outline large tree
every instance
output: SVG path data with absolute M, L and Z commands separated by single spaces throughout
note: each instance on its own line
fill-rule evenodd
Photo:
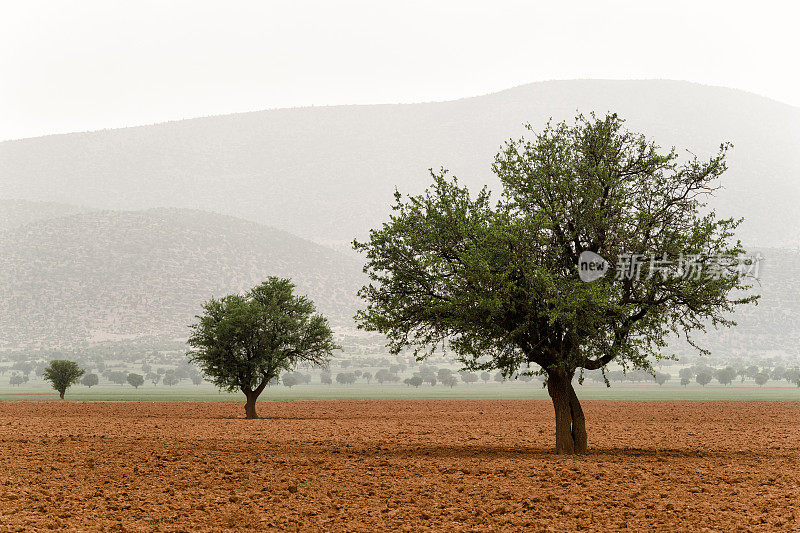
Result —
M 43 376 L 46 381 L 50 381 L 54 389 L 59 392 L 60 398 L 63 400 L 67 389 L 72 385 L 78 383 L 85 370 L 79 368 L 78 363 L 65 360 L 52 360 L 43 372 Z
M 341 349 L 335 343 L 326 319 L 315 311 L 315 305 L 306 297 L 293 295 L 294 285 L 287 279 L 271 278 L 243 295 L 236 294 L 210 300 L 203 305 L 204 314 L 196 317 L 198 321 L 191 326 L 192 332 L 188 342 L 193 349 L 188 352 L 191 361 L 197 364 L 210 381 L 222 389 L 230 391 L 241 390 L 246 396 L 246 418 L 257 418 L 255 402 L 268 383 L 285 371 L 291 371 L 301 362 L 324 367 L 334 349 Z
M 624 129 L 622 120 L 613 114 L 600 118 L 578 116 L 574 124 L 549 124 L 532 138 L 509 141 L 495 159 L 493 169 L 504 187 L 496 203 L 485 188 L 473 196 L 444 170 L 432 173 L 433 185 L 421 195 L 404 198 L 398 191 L 390 220 L 371 232 L 366 242 L 353 241 L 355 249 L 365 254 L 370 284 L 359 291 L 367 306 L 357 315 L 362 328 L 387 334 L 390 348 L 397 353 L 411 348 L 419 359 L 448 344 L 468 371 L 499 369 L 506 377 L 522 371 L 544 373 L 556 416 L 556 452 L 581 453 L 587 450 L 585 419 L 572 382 L 580 369 L 603 370 L 611 362 L 652 372 L 651 361 L 661 358 L 668 338 L 680 335 L 700 350 L 691 334 L 708 326 L 734 326 L 729 314 L 736 305 L 754 301 L 754 296 L 734 293 L 748 286 L 738 267 L 746 252 L 732 234 L 741 220 L 719 219 L 703 202 L 718 186 L 717 180 L 725 170 L 726 143 L 705 162 L 692 155 L 684 160 L 674 150 L 664 151 L 643 136 Z M 615 275 L 612 267 L 591 283 L 581 280 L 578 264 L 583 252 L 594 252 L 613 265 L 627 266 Z

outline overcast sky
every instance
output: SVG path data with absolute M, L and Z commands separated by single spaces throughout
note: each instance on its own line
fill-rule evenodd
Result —
M 628 79 L 655 78 L 680 79 L 744 89 L 800 107 L 798 12 L 789 12 L 790 2 L 771 2 L 631 1 L 471 2 L 397 1 L 284 2 L 96 0 L 70 1 L 0 0 L 0 140 L 150 123 L 174 119 L 280 107 L 358 103 L 384 103 L 444 100 L 488 93 L 531 82 L 554 79 L 599 78 Z

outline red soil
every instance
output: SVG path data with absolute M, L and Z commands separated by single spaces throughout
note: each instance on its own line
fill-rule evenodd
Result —
M 243 402 L 165 403 L 0 402 L 0 531 L 43 529 L 182 531 L 233 529 L 318 530 L 491 530 L 530 529 L 535 531 L 608 530 L 671 531 L 800 530 L 800 402 L 585 402 L 591 452 L 583 457 L 553 455 L 553 415 L 550 403 L 537 401 L 460 401 L 259 401 L 260 420 L 243 420 Z

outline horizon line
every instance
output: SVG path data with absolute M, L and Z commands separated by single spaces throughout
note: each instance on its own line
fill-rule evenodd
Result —
M 0 143 L 23 141 L 63 135 L 87 134 L 146 127 L 162 125 L 188 121 L 274 111 L 297 110 L 303 110 L 316 108 L 363 107 L 396 106 L 406 106 L 436 104 L 455 102 L 491 96 L 533 85 L 576 82 L 630 82 L 634 83 L 649 82 L 664 82 L 695 85 L 709 88 L 730 90 L 750 95 L 792 108 L 800 110 L 800 107 L 755 92 L 737 88 L 685 80 L 666 78 L 571 78 L 542 80 L 525 83 L 494 91 L 480 94 L 447 99 L 406 102 L 316 104 L 303 105 L 284 107 L 271 107 L 178 118 L 153 122 L 141 123 L 118 126 L 112 126 L 96 129 L 63 131 L 31 136 L 0 139 Z

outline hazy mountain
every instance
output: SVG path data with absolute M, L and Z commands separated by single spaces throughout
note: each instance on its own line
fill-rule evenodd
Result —
M 187 327 L 205 299 L 247 289 L 271 275 L 291 277 L 298 285 L 297 291 L 312 298 L 335 325 L 350 327 L 357 303 L 356 291 L 361 280 L 360 265 L 352 258 L 284 232 L 231 217 L 190 210 L 160 209 L 137 212 L 93 212 L 38 221 L 0 234 L 0 347 L 35 345 L 66 345 L 81 341 L 115 340 L 144 336 L 187 337 Z
M 310 295 L 340 333 L 353 332 L 352 316 L 360 305 L 355 292 L 364 281 L 359 262 L 352 257 L 281 231 L 240 219 L 196 210 L 158 209 L 122 212 L 100 211 L 41 220 L 0 233 L 0 348 L 28 346 L 67 346 L 85 342 L 153 337 L 185 338 L 189 324 L 207 298 L 244 290 L 272 275 L 289 276 L 297 283 L 299 293 Z M 800 342 L 800 305 L 795 298 L 800 290 L 800 251 L 762 248 L 761 285 L 756 289 L 763 295 L 759 306 L 742 309 L 737 314 L 738 328 L 710 332 L 701 342 L 716 355 L 771 354 L 797 355 Z M 683 344 L 676 345 L 679 352 L 692 353 Z
M 78 206 L 53 202 L 37 202 L 22 200 L 12 200 L 0 199 L 0 232 L 39 220 L 43 220 L 90 211 L 90 209 Z
M 506 138 L 521 134 L 523 121 L 540 127 L 548 117 L 571 118 L 577 111 L 614 111 L 626 118 L 631 129 L 642 131 L 664 146 L 674 145 L 706 156 L 726 140 L 736 144 L 716 207 L 721 214 L 746 217 L 743 239 L 761 246 L 800 243 L 798 218 L 800 195 L 800 109 L 740 91 L 674 81 L 558 81 L 532 84 L 489 95 L 442 103 L 285 109 L 203 118 L 134 128 L 63 135 L 0 143 L 0 196 L 67 202 L 103 208 L 139 209 L 157 206 L 189 207 L 227 213 L 274 226 L 319 242 L 346 242 L 385 219 L 395 185 L 405 192 L 418 192 L 430 182 L 426 169 L 446 165 L 468 185 L 496 184 L 489 169 L 493 156 Z
M 703 346 L 710 349 L 713 355 L 724 356 L 737 356 L 758 354 L 768 356 L 780 355 L 793 357 L 800 363 L 800 301 L 796 298 L 800 291 L 800 249 L 782 249 L 762 248 L 758 250 L 763 257 L 758 273 L 759 282 L 753 285 L 753 292 L 762 295 L 757 304 L 738 308 L 732 317 L 737 323 L 737 327 L 716 329 L 710 328 L 707 334 L 697 336 Z M 684 348 L 684 353 L 692 353 L 692 349 L 681 343 L 677 343 Z

